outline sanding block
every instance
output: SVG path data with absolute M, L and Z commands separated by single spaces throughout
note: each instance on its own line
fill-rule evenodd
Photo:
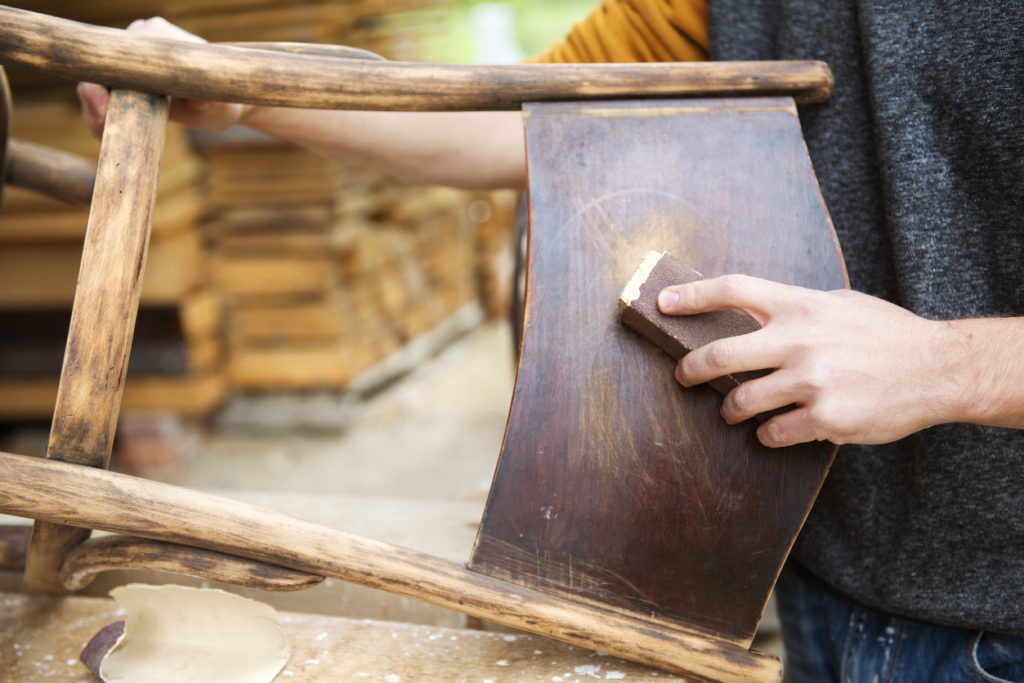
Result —
M 677 361 L 691 351 L 719 339 L 747 334 L 761 329 L 760 323 L 747 316 L 733 311 L 720 311 L 680 316 L 666 315 L 659 310 L 657 301 L 660 293 L 666 287 L 689 283 L 704 279 L 702 275 L 666 252 L 651 251 L 645 257 L 621 294 L 618 303 L 621 323 L 648 339 Z M 724 395 L 743 382 L 768 375 L 772 370 L 759 370 L 725 375 L 707 383 Z M 762 422 L 773 416 L 774 412 L 756 416 Z

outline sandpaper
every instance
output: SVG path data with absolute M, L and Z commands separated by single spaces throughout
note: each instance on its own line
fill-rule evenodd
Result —
M 747 316 L 733 311 L 721 311 L 679 316 L 663 314 L 658 307 L 658 296 L 663 289 L 670 286 L 690 283 L 704 279 L 702 275 L 666 252 L 652 252 L 647 254 L 634 275 L 621 294 L 619 302 L 620 319 L 623 325 L 632 329 L 652 342 L 677 361 L 689 352 L 719 339 L 747 334 L 761 329 L 760 323 Z M 770 373 L 769 369 L 729 374 L 712 380 L 707 383 L 724 395 L 743 382 L 762 377 Z M 772 411 L 755 417 L 763 422 L 779 411 Z

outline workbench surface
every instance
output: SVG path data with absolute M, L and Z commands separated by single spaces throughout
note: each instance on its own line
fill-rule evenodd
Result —
M 409 683 L 524 683 L 528 682 L 585 683 L 598 679 L 631 681 L 669 679 L 681 680 L 681 677 L 542 637 L 304 614 L 284 612 L 280 613 L 293 651 L 287 667 L 275 680 L 279 683 L 364 682 Z M 11 593 L 0 593 L 0 683 L 43 681 L 55 683 L 86 683 L 98 680 L 77 659 L 83 647 L 99 629 L 120 618 L 117 604 L 109 598 L 66 598 L 32 597 Z

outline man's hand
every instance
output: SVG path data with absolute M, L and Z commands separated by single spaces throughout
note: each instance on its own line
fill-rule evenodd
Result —
M 726 397 L 722 409 L 723 418 L 732 425 L 775 408 L 796 404 L 798 408 L 768 420 L 757 429 L 760 442 L 772 448 L 815 440 L 828 440 L 834 443 L 886 443 L 943 422 L 968 421 L 999 426 L 1024 426 L 1024 321 L 1016 319 L 931 322 L 895 305 L 864 294 L 846 290 L 823 292 L 780 284 L 740 275 L 732 275 L 664 289 L 658 299 L 662 313 L 678 315 L 729 309 L 754 317 L 764 329 L 750 334 L 715 341 L 686 355 L 676 369 L 676 378 L 687 387 L 730 373 L 775 368 L 769 376 L 741 384 Z
M 223 131 L 238 123 L 245 109 L 242 105 L 177 98 L 171 101 L 170 118 L 191 128 L 215 131 Z M 96 138 L 101 136 L 104 124 L 109 95 L 106 87 L 90 83 L 79 83 L 77 90 L 82 106 L 83 118 L 88 129 Z M 127 30 L 147 35 L 201 43 L 206 41 L 168 22 L 159 16 L 146 20 L 137 20 L 130 25 Z

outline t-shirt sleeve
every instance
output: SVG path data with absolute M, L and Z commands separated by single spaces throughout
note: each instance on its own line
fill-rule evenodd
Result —
M 524 60 L 529 63 L 611 63 L 689 61 L 704 61 L 708 59 L 708 11 L 707 0 L 604 0 L 603 4 L 574 26 L 564 41 L 556 41 L 548 51 Z

